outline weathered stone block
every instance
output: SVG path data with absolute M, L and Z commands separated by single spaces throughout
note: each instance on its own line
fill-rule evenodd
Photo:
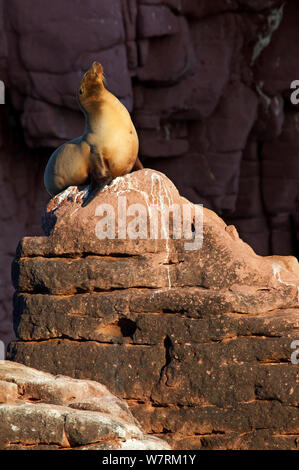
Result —
M 192 214 L 196 240 L 195 206 L 180 196 L 176 189 L 164 175 L 145 169 L 115 180 L 86 207 L 81 207 L 84 189 L 70 188 L 50 201 L 44 215 L 44 224 L 48 237 L 25 238 L 18 248 L 13 270 L 16 292 L 14 302 L 14 324 L 19 340 L 10 344 L 8 351 L 9 359 L 56 374 L 64 374 L 73 377 L 67 379 L 25 369 L 20 374 L 18 366 L 7 371 L 0 369 L 0 379 L 14 382 L 25 398 L 58 404 L 67 409 L 65 432 L 70 446 L 84 448 L 94 444 L 101 450 L 104 439 L 111 448 L 130 448 L 137 439 L 143 449 L 146 441 L 138 433 L 134 419 L 119 399 L 125 399 L 132 412 L 142 423 L 147 432 L 154 435 L 164 435 L 173 447 L 229 449 L 295 448 L 299 434 L 298 393 L 298 365 L 291 363 L 292 345 L 296 339 L 299 322 L 298 296 L 299 276 L 298 261 L 291 257 L 260 257 L 240 239 L 234 226 L 228 226 L 210 210 L 203 209 L 202 245 L 187 251 L 184 238 L 177 240 L 169 230 L 168 238 L 148 239 L 96 239 L 96 212 L 99 203 L 111 204 L 117 218 L 119 197 L 125 194 L 128 204 L 143 204 L 149 215 L 153 203 L 161 213 L 175 203 L 180 208 L 187 204 Z M 41 442 L 49 446 L 66 446 L 57 440 Z M 248 150 L 248 162 L 255 162 L 254 148 Z M 91 381 L 82 383 L 77 379 L 92 379 L 104 384 L 97 387 Z M 119 398 L 112 398 L 104 385 Z
M 19 450 L 26 450 L 95 449 L 95 442 L 98 449 L 104 450 L 125 448 L 130 449 L 139 448 L 144 449 L 169 449 L 167 443 L 159 439 L 143 434 L 136 419 L 132 416 L 127 404 L 113 395 L 102 385 L 96 382 L 86 380 L 82 381 L 63 376 L 55 376 L 14 362 L 0 361 L 0 368 L 0 402 L 3 398 L 3 391 L 10 392 L 5 395 L 6 402 L 0 404 L 0 449 Z
M 105 414 L 98 412 L 75 410 L 77 411 L 70 412 L 66 417 L 65 428 L 70 444 L 73 446 L 79 446 L 98 442 L 102 440 L 122 439 L 125 440 L 129 438 L 143 438 L 142 433 L 138 428 L 138 427 L 119 420 L 113 420 Z
M 163 5 L 159 6 L 152 6 L 140 5 L 138 11 L 138 29 L 139 37 L 144 38 L 159 36 L 170 35 L 178 33 L 180 29 L 180 23 L 178 17 L 167 7 Z
M 18 388 L 16 384 L 7 382 L 2 380 L 0 380 L 0 403 L 6 403 L 16 401 L 18 396 Z
M 179 32 L 170 36 L 163 36 L 158 39 L 154 38 L 148 43 L 148 54 L 145 63 L 137 72 L 138 79 L 143 82 L 152 82 L 173 84 L 177 82 L 193 71 L 195 67 L 195 56 L 193 46 L 190 35 L 189 26 L 185 18 L 181 16 L 178 20 L 179 28 Z M 160 67 L 162 62 L 165 67 Z M 175 55 L 171 52 L 175 50 Z
M 9 443 L 35 444 L 58 445 L 64 447 L 68 447 L 68 443 L 64 429 L 64 422 L 67 412 L 67 408 L 44 404 L 37 404 L 33 406 L 29 404 L 8 405 L 0 405 L 0 415 L 1 419 L 0 434 L 0 445 L 2 449 Z

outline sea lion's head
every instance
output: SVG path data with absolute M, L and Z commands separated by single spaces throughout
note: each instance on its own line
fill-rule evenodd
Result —
M 104 87 L 103 82 L 104 78 L 103 73 L 103 69 L 102 65 L 98 62 L 94 61 L 91 67 L 85 74 L 82 79 L 78 88 L 77 96 L 81 106 L 84 110 L 88 110 L 92 105 L 100 100 L 101 93 Z

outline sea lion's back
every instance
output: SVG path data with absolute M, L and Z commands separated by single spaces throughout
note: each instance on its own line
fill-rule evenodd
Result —
M 89 169 L 88 162 L 89 147 L 86 143 L 82 141 L 82 137 L 79 137 L 63 144 L 54 151 L 47 164 L 44 175 L 44 183 L 46 188 L 50 195 L 54 196 L 69 186 L 85 184 L 87 182 Z

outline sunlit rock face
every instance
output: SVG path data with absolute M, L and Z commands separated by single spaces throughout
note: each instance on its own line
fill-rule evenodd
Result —
M 239 236 L 235 227 L 227 224 L 212 211 L 195 205 L 180 195 L 173 183 L 164 174 L 148 169 L 144 169 L 116 179 L 85 206 L 90 188 L 69 188 L 52 199 L 45 209 L 42 223 L 47 236 L 22 238 L 11 270 L 15 291 L 14 304 L 14 327 L 19 340 L 9 344 L 8 359 L 57 375 L 62 374 L 78 379 L 90 379 L 102 383 L 114 394 L 126 402 L 147 433 L 165 438 L 174 449 L 296 449 L 299 435 L 298 396 L 298 365 L 293 360 L 299 325 L 299 266 L 296 257 L 273 256 L 263 257 L 258 255 Z M 150 221 L 157 216 L 156 232 Z

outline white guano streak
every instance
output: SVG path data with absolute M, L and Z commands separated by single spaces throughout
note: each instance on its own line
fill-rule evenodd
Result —
M 287 286 L 291 286 L 296 287 L 297 291 L 297 300 L 299 304 L 299 286 L 298 286 L 295 284 L 286 282 L 281 279 L 281 274 L 280 276 L 281 270 L 281 266 L 277 264 L 272 264 L 273 274 L 275 279 L 276 279 L 282 284 Z

